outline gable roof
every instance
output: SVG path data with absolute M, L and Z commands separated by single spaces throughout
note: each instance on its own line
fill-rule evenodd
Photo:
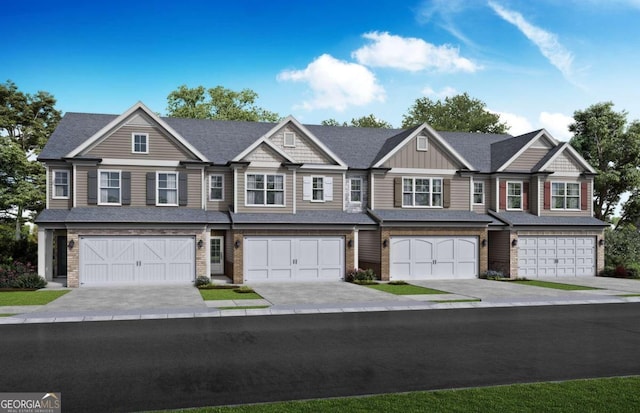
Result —
M 545 171 L 548 166 L 555 160 L 559 157 L 561 153 L 568 152 L 570 157 L 574 159 L 586 170 L 591 173 L 596 173 L 595 169 L 572 147 L 569 142 L 566 142 L 561 145 L 559 145 L 552 150 L 540 160 L 533 170 L 534 172 L 541 171 Z
M 516 137 L 510 140 L 499 142 L 492 145 L 492 170 L 499 172 L 504 171 L 508 166 L 538 140 L 544 137 L 550 141 L 555 147 L 559 143 L 549 135 L 544 128 L 539 130 L 527 133 Z
M 500 134 L 456 132 L 438 132 L 456 151 L 473 165 L 474 169 L 480 172 L 494 172 L 491 166 L 492 156 L 492 144 L 514 138 L 507 134 Z

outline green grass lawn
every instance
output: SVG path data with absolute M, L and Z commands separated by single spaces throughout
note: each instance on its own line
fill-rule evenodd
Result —
M 366 285 L 366 287 L 398 295 L 408 295 L 431 294 L 448 294 L 445 292 L 441 291 L 424 287 L 417 286 L 409 284 L 396 285 L 392 284 L 378 284 L 374 285 Z
M 0 314 L 0 317 L 9 317 L 14 315 L 16 314 L 12 314 L 8 313 L 10 314 Z
M 517 281 L 508 281 L 510 282 L 518 284 L 533 286 L 548 288 L 563 290 L 598 290 L 599 288 L 575 285 L 560 283 L 543 281 L 533 280 L 519 280 Z
M 48 291 L 8 291 L 0 292 L 0 306 L 10 306 L 33 305 L 44 305 L 56 299 L 69 292 L 69 290 L 52 290 Z
M 300 412 L 376 412 L 395 413 L 418 412 L 551 412 L 573 413 L 596 412 L 637 412 L 640 405 L 640 377 L 625 377 L 548 383 L 526 384 L 468 389 L 405 393 L 358 397 L 286 402 L 230 407 L 217 407 L 177 410 L 171 412 L 208 413 L 277 413 Z
M 263 299 L 260 295 L 256 293 L 238 293 L 231 289 L 199 289 L 200 293 L 204 300 L 229 300 L 252 299 Z

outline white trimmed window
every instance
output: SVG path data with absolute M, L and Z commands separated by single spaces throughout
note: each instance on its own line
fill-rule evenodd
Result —
M 507 182 L 507 210 L 522 210 L 522 182 Z
M 258 174 L 246 174 L 246 205 L 264 206 L 268 206 L 272 205 L 279 206 L 284 206 L 284 175 Z
M 157 205 L 178 206 L 178 174 L 174 172 L 157 172 L 157 194 L 156 201 Z
M 580 210 L 580 183 L 552 182 L 552 209 L 561 209 Z
M 322 177 L 312 177 L 312 201 L 324 201 L 324 178 Z
M 148 154 L 148 134 L 144 133 L 132 133 L 132 153 L 143 153 Z
M 350 178 L 350 184 L 349 201 L 353 203 L 362 203 L 362 178 Z
M 99 186 L 98 190 L 99 196 L 99 204 L 108 204 L 121 205 L 121 176 L 120 171 L 111 171 L 99 170 Z
M 427 151 L 428 149 L 428 140 L 427 136 L 419 135 L 416 139 L 416 146 L 417 151 Z
M 473 187 L 473 203 L 476 204 L 484 204 L 484 182 L 474 182 Z
M 55 199 L 69 199 L 69 171 L 61 170 L 55 170 L 53 172 L 54 190 L 52 196 Z
M 291 132 L 284 132 L 284 146 L 287 147 L 295 147 L 295 133 Z
M 442 207 L 442 188 L 443 190 L 442 178 L 403 178 L 403 206 L 408 207 Z
M 219 201 L 223 200 L 224 188 L 223 175 L 210 175 L 209 196 L 209 201 Z

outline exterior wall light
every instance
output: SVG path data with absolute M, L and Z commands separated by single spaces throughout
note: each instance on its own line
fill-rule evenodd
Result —
M 388 241 L 389 240 L 385 239 L 382 244 L 385 249 L 388 245 Z
M 203 241 L 204 240 L 200 239 L 197 244 L 199 250 L 200 249 L 203 247 Z
M 349 239 L 347 243 L 348 248 L 352 248 L 353 246 L 353 240 L 351 239 Z
M 517 239 L 513 239 L 511 243 L 512 247 L 516 247 L 518 245 L 518 241 Z
M 67 245 L 69 250 L 73 249 L 75 245 L 75 241 L 74 240 L 70 240 Z
M 603 247 L 605 243 L 605 240 L 602 238 L 601 238 L 598 243 L 600 247 Z
M 240 242 L 239 240 L 236 240 L 234 244 L 234 245 L 236 249 L 240 248 L 241 243 Z
M 484 238 L 481 242 L 481 246 L 484 247 L 486 247 L 487 243 L 487 240 L 485 239 Z

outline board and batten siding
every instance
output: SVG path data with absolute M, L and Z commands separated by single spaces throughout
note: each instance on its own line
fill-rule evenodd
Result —
M 64 167 L 60 167 L 52 166 L 49 167 L 49 181 L 47 184 L 49 188 L 49 209 L 68 209 L 72 208 L 73 204 L 73 170 L 65 165 Z M 68 193 L 69 194 L 68 199 L 54 198 L 55 188 L 55 175 L 55 171 L 68 171 L 68 186 L 69 184 Z
M 179 170 L 168 168 L 152 167 L 130 166 L 121 167 L 109 165 L 104 167 L 86 166 L 77 166 L 76 171 L 77 181 L 76 185 L 77 193 L 77 207 L 86 207 L 90 205 L 87 202 L 87 175 L 89 170 L 118 170 L 123 172 L 127 171 L 131 173 L 131 202 L 130 207 L 149 207 L 146 203 L 146 176 L 147 172 L 169 172 L 186 173 L 188 177 L 188 202 L 186 207 L 191 208 L 201 208 L 202 204 L 201 197 L 201 171 L 196 169 L 184 170 Z
M 336 164 L 303 133 L 291 124 L 287 124 L 268 139 L 284 152 L 288 154 L 295 162 L 311 164 Z M 295 136 L 295 144 L 293 147 L 284 145 L 284 132 L 292 132 Z
M 228 211 L 230 205 L 233 205 L 234 198 L 233 197 L 233 173 L 230 171 L 220 171 L 210 170 L 205 173 L 205 192 L 207 210 L 212 211 Z M 209 198 L 210 182 L 209 175 L 223 175 L 223 199 L 219 201 L 211 201 Z
M 237 209 L 238 213 L 293 213 L 293 173 L 285 168 L 272 169 L 264 168 L 250 168 L 240 169 L 237 172 L 237 198 L 238 202 Z M 245 201 L 246 195 L 245 191 L 246 183 L 246 174 L 273 174 L 284 175 L 285 201 L 285 206 L 249 206 L 245 205 Z
M 89 150 L 86 155 L 101 158 L 132 159 L 157 160 L 168 160 L 172 161 L 187 160 L 193 160 L 197 159 L 176 141 L 164 133 L 159 127 L 138 125 L 139 126 L 124 125 L 114 131 Z M 132 133 L 144 133 L 148 134 L 148 153 L 132 153 Z
M 343 210 L 343 202 L 342 198 L 343 190 L 343 177 L 342 173 L 327 173 L 323 172 L 313 173 L 303 172 L 298 170 L 296 177 L 296 186 L 297 192 L 296 196 L 297 208 L 298 211 L 305 210 Z M 333 189 L 332 196 L 333 200 L 320 202 L 320 201 L 303 200 L 303 183 L 304 177 L 331 177 L 333 180 Z
M 524 171 L 528 172 L 532 170 L 549 151 L 549 149 L 535 147 L 531 147 L 526 150 L 508 166 L 505 170 L 512 172 L 519 172 Z
M 424 151 L 418 151 L 416 147 L 416 136 L 394 154 L 391 158 L 384 163 L 384 167 L 431 169 L 450 169 L 454 171 L 458 169 L 454 161 L 434 139 L 428 136 L 428 150 Z

